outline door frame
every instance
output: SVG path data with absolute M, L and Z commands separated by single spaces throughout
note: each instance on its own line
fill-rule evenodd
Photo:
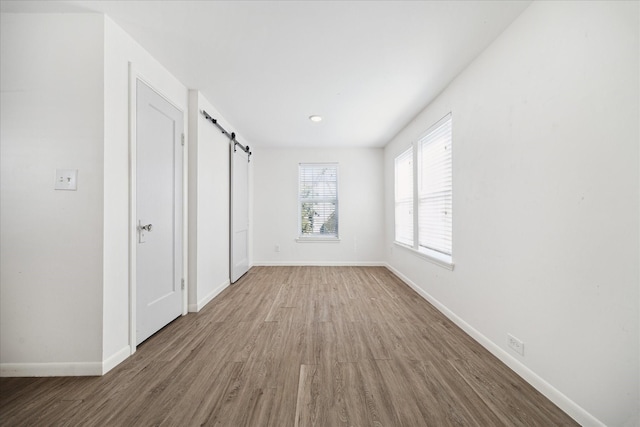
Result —
M 128 62 L 129 82 L 129 167 L 129 346 L 131 355 L 136 352 L 136 336 L 137 312 L 136 308 L 137 292 L 137 192 L 137 165 L 136 114 L 137 102 L 136 89 L 138 80 L 147 85 L 166 101 L 180 111 L 183 115 L 183 132 L 184 136 L 182 178 L 183 182 L 182 195 L 182 266 L 182 274 L 185 284 L 182 290 L 182 315 L 187 315 L 188 289 L 188 148 L 187 140 L 188 120 L 185 110 L 174 102 L 139 72 L 133 62 Z

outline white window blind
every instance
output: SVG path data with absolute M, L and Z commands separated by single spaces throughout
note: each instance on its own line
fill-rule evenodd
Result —
M 419 147 L 418 220 L 418 233 L 419 247 L 436 251 L 450 256 L 452 252 L 452 132 L 451 115 L 449 114 L 435 125 L 419 142 Z
M 299 164 L 299 237 L 338 238 L 338 164 Z
M 395 160 L 395 239 L 397 242 L 413 246 L 414 222 L 413 192 L 414 187 L 413 182 L 413 162 L 413 147 L 410 148 L 398 156 Z

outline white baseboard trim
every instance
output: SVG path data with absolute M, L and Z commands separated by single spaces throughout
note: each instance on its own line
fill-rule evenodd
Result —
M 102 362 L 102 370 L 101 374 L 104 375 L 112 369 L 121 363 L 131 355 L 131 349 L 129 345 L 127 345 L 108 358 Z
M 422 289 L 415 283 L 399 271 L 387 263 L 385 266 L 394 274 L 463 330 L 475 340 L 546 397 L 565 412 L 577 422 L 584 427 L 605 427 L 605 424 L 600 421 L 550 384 L 503 349 L 478 331 L 449 309 L 443 304 Z
M 230 281 L 228 278 L 226 281 L 217 287 L 211 292 L 195 304 L 189 304 L 188 309 L 189 312 L 198 312 L 207 304 L 212 300 L 225 289 L 230 285 Z
M 99 362 L 76 362 L 74 363 L 4 363 L 0 364 L 0 377 L 47 377 L 70 376 L 102 376 L 103 363 Z
M 276 261 L 259 261 L 253 263 L 253 266 L 382 266 L 386 267 L 388 265 L 384 262 L 374 261 L 355 261 L 351 262 L 333 261 L 282 261 L 284 262 Z

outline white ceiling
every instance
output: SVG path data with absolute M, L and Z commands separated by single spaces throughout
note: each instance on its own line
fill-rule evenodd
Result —
M 428 104 L 529 5 L 529 1 L 160 1 L 1 1 L 1 12 L 101 12 L 107 14 L 188 87 L 199 90 L 235 128 L 231 129 L 246 138 L 246 143 L 258 146 L 340 147 L 353 146 L 382 147 Z M 313 123 L 307 119 L 312 113 L 324 116 L 322 123 Z

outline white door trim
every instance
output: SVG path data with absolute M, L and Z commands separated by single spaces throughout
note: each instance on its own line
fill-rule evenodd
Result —
M 128 62 L 129 80 L 129 224 L 129 346 L 132 354 L 136 353 L 136 327 L 137 259 L 137 196 L 136 192 L 137 184 L 137 161 L 136 154 L 137 150 L 136 131 L 136 83 L 138 79 L 151 88 L 170 104 L 183 113 L 183 132 L 185 136 L 185 143 L 183 147 L 183 196 L 182 239 L 183 277 L 186 283 L 182 291 L 182 315 L 186 315 L 188 311 L 188 220 L 188 164 L 187 125 L 188 121 L 184 110 L 159 90 L 137 70 L 134 63 Z

